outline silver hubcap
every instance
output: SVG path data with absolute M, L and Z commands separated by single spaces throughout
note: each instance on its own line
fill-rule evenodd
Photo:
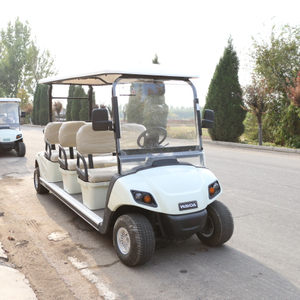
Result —
M 209 216 L 208 215 L 206 223 L 203 230 L 202 230 L 201 234 L 205 237 L 209 237 L 213 234 L 214 230 L 214 226 L 213 222 Z
M 121 252 L 121 253 L 125 255 L 129 253 L 130 249 L 130 237 L 128 231 L 123 227 L 122 227 L 118 229 L 117 234 L 117 241 L 118 247 Z
M 35 171 L 34 174 L 34 182 L 35 188 L 38 188 L 38 180 L 37 171 Z

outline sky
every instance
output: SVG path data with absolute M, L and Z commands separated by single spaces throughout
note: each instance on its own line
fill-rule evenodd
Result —
M 151 64 L 156 53 L 162 66 L 176 66 L 180 70 L 189 70 L 201 76 L 196 85 L 201 106 L 205 104 L 205 98 L 217 64 L 222 56 L 228 40 L 231 36 L 240 61 L 239 81 L 241 85 L 249 84 L 251 69 L 249 55 L 252 43 L 252 37 L 259 39 L 268 37 L 272 25 L 279 25 L 288 24 L 292 26 L 300 26 L 299 12 L 300 4 L 298 0 L 290 0 L 288 5 L 281 1 L 267 0 L 254 1 L 222 0 L 209 1 L 205 0 L 153 0 L 149 1 L 137 0 L 115 0 L 111 1 L 95 0 L 76 1 L 62 0 L 45 1 L 41 0 L 2 0 L 0 14 L 0 29 L 6 30 L 8 22 L 14 22 L 18 16 L 22 24 L 27 20 L 31 29 L 32 38 L 36 38 L 36 44 L 42 49 L 48 49 L 55 59 L 55 66 L 59 75 L 69 75 L 85 73 L 104 69 L 111 65 L 115 66 L 119 64 L 134 65 L 142 65 Z

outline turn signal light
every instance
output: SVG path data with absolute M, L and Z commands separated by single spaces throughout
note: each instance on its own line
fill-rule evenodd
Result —
M 151 197 L 150 195 L 146 195 L 146 197 L 145 195 L 143 199 L 145 203 L 151 203 L 152 198 Z
M 210 187 L 209 190 L 209 192 L 211 195 L 215 193 L 215 189 L 212 187 Z
M 20 134 L 16 136 L 16 139 L 18 139 L 22 138 L 22 134 Z
M 135 201 L 140 204 L 144 204 L 149 205 L 155 207 L 157 207 L 157 205 L 153 197 L 150 193 L 138 191 L 135 191 L 131 190 L 131 192 Z
M 211 199 L 220 193 L 221 189 L 220 184 L 219 185 L 218 181 L 217 181 L 213 182 L 213 183 L 209 185 L 208 189 L 209 193 L 209 198 Z

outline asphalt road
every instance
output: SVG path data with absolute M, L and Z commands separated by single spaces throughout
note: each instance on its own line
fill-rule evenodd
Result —
M 227 205 L 234 216 L 235 230 L 232 239 L 220 248 L 211 248 L 204 245 L 195 236 L 185 242 L 175 243 L 159 243 L 150 262 L 140 267 L 128 268 L 119 261 L 112 245 L 111 236 L 102 236 L 79 218 L 52 195 L 36 195 L 33 185 L 34 158 L 36 153 L 44 149 L 42 131 L 41 127 L 23 127 L 27 150 L 26 157 L 20 159 L 13 153 L 0 153 L 0 178 L 23 178 L 23 189 L 38 212 L 46 212 L 46 216 L 39 223 L 47 222 L 47 217 L 62 232 L 67 232 L 69 236 L 68 242 L 80 250 L 81 255 L 69 254 L 67 248 L 62 252 L 67 255 L 69 263 L 80 279 L 80 284 L 84 289 L 84 284 L 94 284 L 102 299 L 273 299 L 300 299 L 300 154 L 263 151 L 223 146 L 204 143 L 207 167 L 214 172 L 220 181 L 224 191 L 219 200 Z M 45 243 L 43 247 L 43 239 L 39 240 L 44 256 L 52 257 L 51 250 L 46 247 L 48 241 L 45 236 Z M 47 261 L 61 275 L 61 267 L 54 258 Z M 76 293 L 76 285 L 69 284 L 73 292 Z M 4 197 L 0 201 L 10 201 Z M 10 184 L 9 180 L 5 180 L 6 185 Z M 49 290 L 54 288 L 49 283 Z

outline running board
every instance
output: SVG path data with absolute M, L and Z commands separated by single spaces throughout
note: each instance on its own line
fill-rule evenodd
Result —
M 84 205 L 62 189 L 54 183 L 50 183 L 40 177 L 39 179 L 42 185 L 44 186 L 50 191 L 60 200 L 64 203 L 70 208 L 77 214 L 98 231 L 99 231 L 101 226 L 103 222 L 103 219 L 85 206 Z

